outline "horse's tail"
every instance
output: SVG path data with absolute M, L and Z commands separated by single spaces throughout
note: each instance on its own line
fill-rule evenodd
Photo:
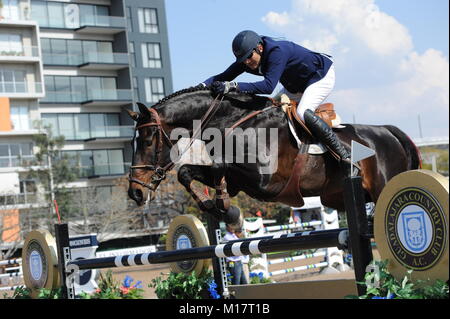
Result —
M 383 126 L 398 139 L 405 151 L 409 160 L 408 166 L 408 170 L 419 169 L 417 168 L 422 168 L 422 161 L 419 149 L 417 147 L 410 137 L 398 128 L 394 126 L 390 125 Z

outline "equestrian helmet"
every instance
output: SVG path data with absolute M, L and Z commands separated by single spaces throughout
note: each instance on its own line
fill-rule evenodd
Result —
M 258 34 L 253 31 L 247 30 L 242 31 L 236 35 L 232 43 L 232 50 L 236 58 L 236 63 L 241 63 L 245 61 L 252 52 L 256 48 L 259 43 L 262 43 L 262 38 Z

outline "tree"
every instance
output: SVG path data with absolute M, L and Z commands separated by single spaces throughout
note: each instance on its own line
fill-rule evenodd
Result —
M 45 198 L 49 208 L 49 218 L 47 224 L 51 230 L 51 222 L 54 218 L 53 214 L 53 200 L 58 199 L 58 204 L 64 213 L 68 200 L 68 194 L 65 184 L 75 180 L 77 176 L 77 168 L 73 164 L 73 159 L 61 152 L 65 140 L 64 136 L 53 136 L 50 126 L 44 126 L 41 121 L 36 121 L 34 126 L 38 129 L 39 133 L 33 136 L 33 141 L 35 145 L 34 154 L 34 158 L 26 165 L 27 171 L 25 175 L 27 179 L 32 179 L 36 180 L 40 187 L 44 189 Z

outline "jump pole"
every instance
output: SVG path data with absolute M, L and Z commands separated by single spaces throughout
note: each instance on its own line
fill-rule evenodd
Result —
M 67 246 L 63 247 L 60 243 L 68 242 L 68 233 L 67 224 L 56 224 L 55 227 L 58 235 L 57 242 L 58 251 L 64 253 L 63 258 L 59 259 L 60 272 L 65 274 L 64 278 L 69 276 L 67 269 L 76 269 L 80 270 L 121 267 L 165 263 L 188 260 L 214 258 L 221 258 L 231 256 L 251 255 L 272 252 L 284 251 L 300 249 L 323 248 L 339 246 L 344 248 L 347 244 L 348 229 L 344 228 L 332 230 L 304 232 L 277 236 L 267 236 L 254 239 L 249 239 L 232 241 L 225 244 L 179 250 L 119 256 L 113 257 L 98 258 L 75 260 L 67 260 Z M 67 286 L 66 280 L 62 280 L 63 290 L 68 291 L 67 298 L 74 298 L 71 285 Z

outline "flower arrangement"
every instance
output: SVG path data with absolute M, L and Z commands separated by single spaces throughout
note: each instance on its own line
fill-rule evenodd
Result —
M 197 276 L 195 272 L 188 274 L 171 272 L 165 280 L 160 277 L 153 279 L 149 287 L 155 288 L 155 292 L 159 299 L 219 299 L 221 296 L 216 292 L 217 285 L 214 281 L 211 270 L 199 276 Z

